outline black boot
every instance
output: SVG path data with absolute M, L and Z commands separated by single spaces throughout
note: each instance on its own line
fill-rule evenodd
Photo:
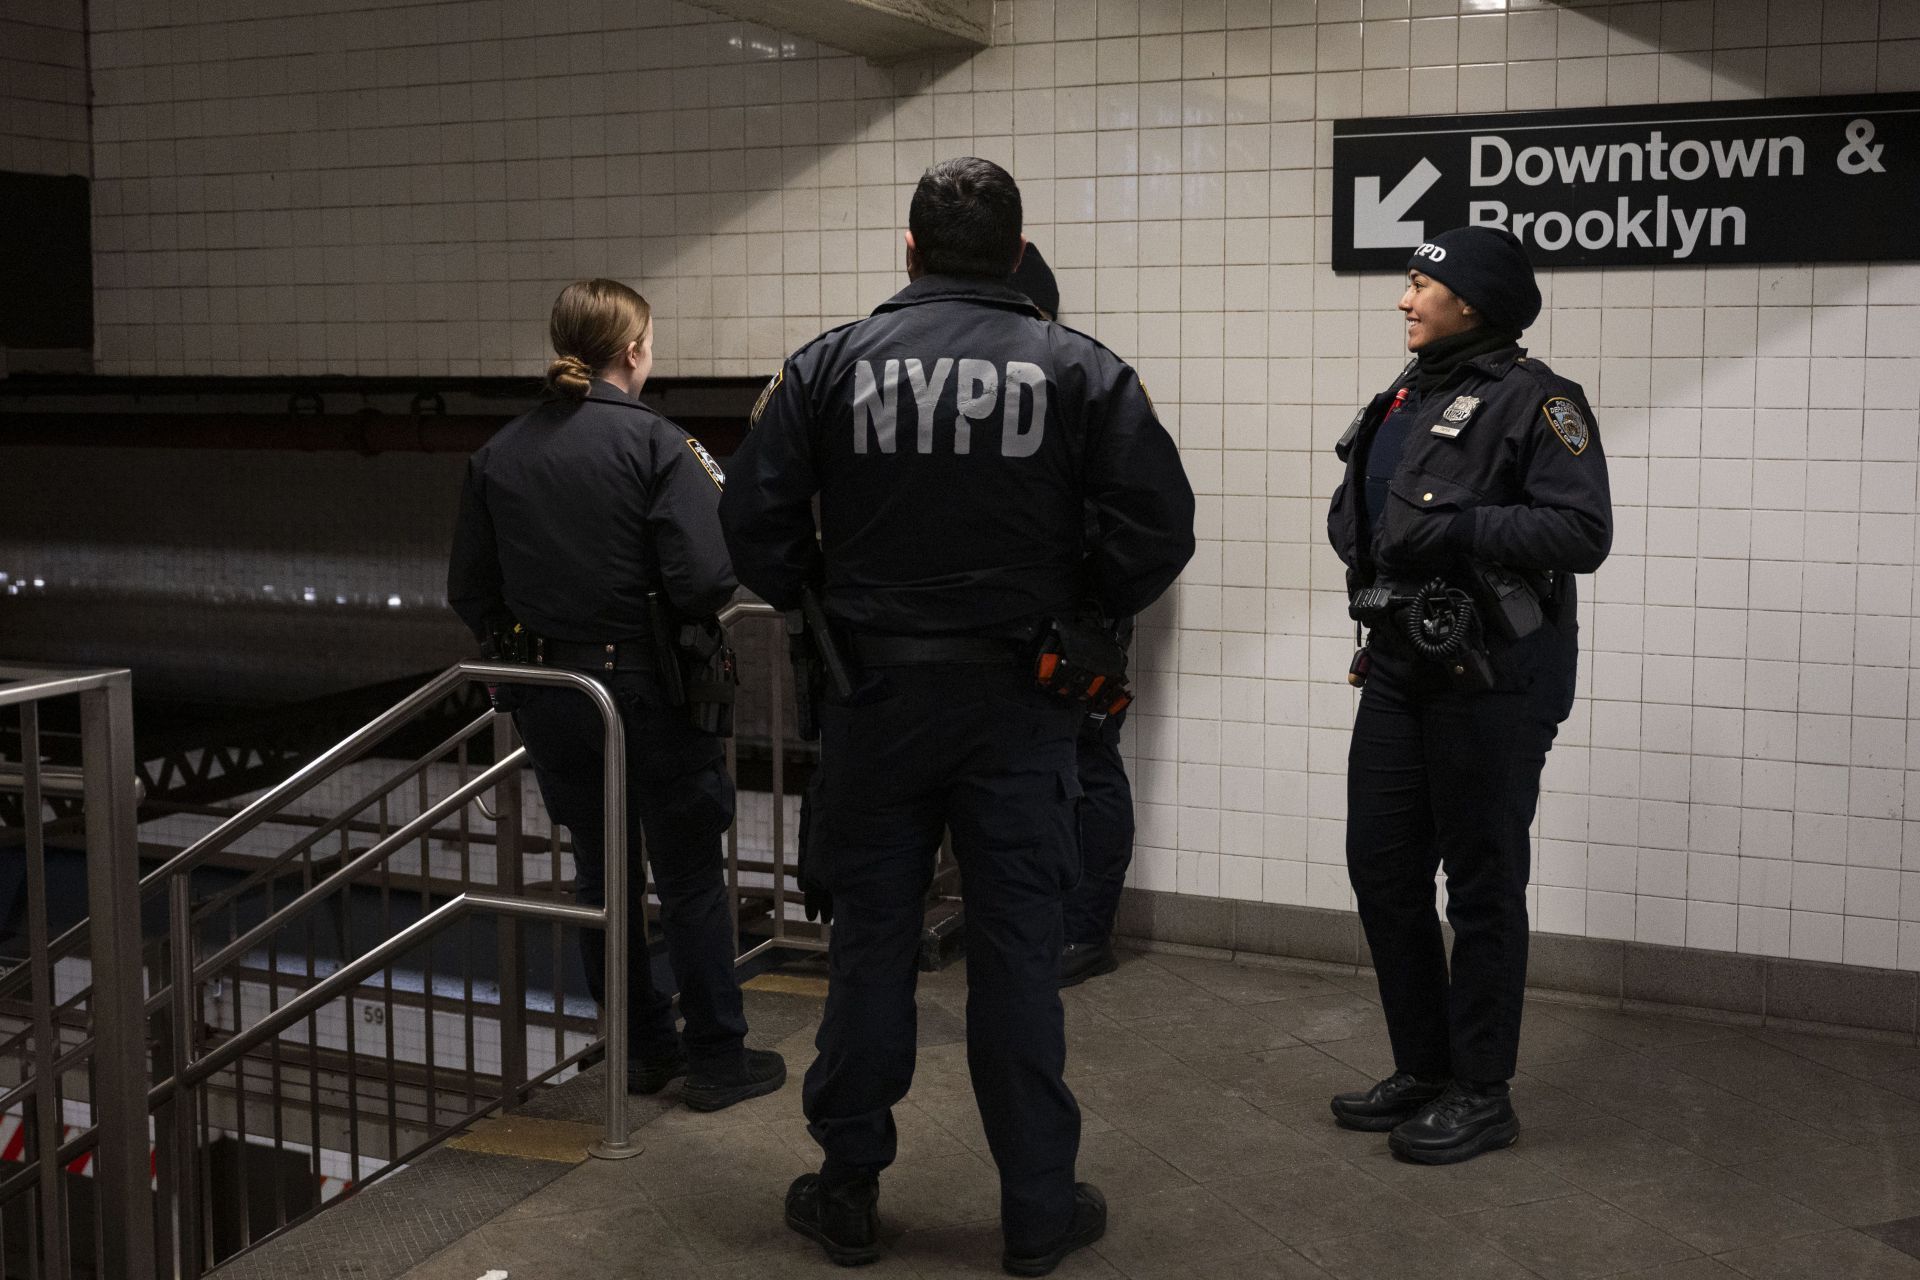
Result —
M 676 1046 L 669 1051 L 630 1058 L 627 1067 L 627 1087 L 629 1093 L 648 1095 L 657 1094 L 674 1079 L 688 1074 L 689 1064 L 684 1047 Z
M 1364 1091 L 1338 1094 L 1331 1099 L 1331 1109 L 1338 1125 L 1349 1129 L 1373 1132 L 1389 1131 L 1411 1118 L 1423 1107 L 1439 1098 L 1446 1089 L 1445 1081 L 1425 1081 L 1408 1072 L 1397 1072 Z
M 1047 1276 L 1071 1253 L 1098 1240 L 1103 1236 L 1107 1222 L 1107 1207 L 1103 1195 L 1092 1183 L 1076 1183 L 1074 1217 L 1065 1235 L 1051 1247 L 1036 1253 L 1015 1254 L 1011 1250 L 1002 1254 L 1003 1270 L 1012 1275 L 1026 1277 Z
M 1482 1153 L 1511 1146 L 1517 1139 L 1520 1127 L 1505 1085 L 1477 1088 L 1456 1081 L 1442 1096 L 1390 1132 L 1388 1147 L 1395 1157 L 1420 1164 L 1450 1164 L 1469 1160 Z
M 817 1242 L 832 1262 L 846 1267 L 875 1262 L 881 1255 L 878 1233 L 877 1182 L 874 1178 L 828 1188 L 818 1174 L 804 1174 L 794 1180 L 786 1195 L 785 1216 L 789 1228 Z
M 1064 946 L 1059 966 L 1058 986 L 1062 989 L 1077 985 L 1092 977 L 1110 973 L 1117 969 L 1118 963 L 1108 940 L 1088 943 L 1069 943 Z
M 778 1091 L 786 1082 L 786 1068 L 783 1058 L 776 1052 L 748 1049 L 738 1064 L 719 1069 L 703 1066 L 693 1069 L 682 1089 L 682 1100 L 693 1110 L 705 1112 L 716 1111 L 749 1099 Z

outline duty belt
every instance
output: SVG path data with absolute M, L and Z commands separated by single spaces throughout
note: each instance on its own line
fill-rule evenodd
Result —
M 861 667 L 876 667 L 955 664 L 976 665 L 1019 663 L 1025 660 L 1027 642 L 1014 637 L 960 636 L 912 636 L 857 633 L 852 637 L 855 660 Z
M 561 641 L 543 637 L 534 637 L 530 658 L 535 664 L 590 672 L 655 671 L 653 648 L 649 642 L 641 640 L 595 643 Z

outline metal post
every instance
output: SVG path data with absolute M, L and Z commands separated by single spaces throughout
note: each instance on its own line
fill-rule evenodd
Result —
M 197 1089 L 181 1088 L 171 1097 L 173 1196 L 167 1208 L 171 1236 L 174 1242 L 173 1276 L 195 1278 L 203 1272 L 203 1183 L 200 1169 L 198 1124 L 201 1095 Z M 195 965 L 189 872 L 184 872 L 169 883 L 169 957 L 171 965 L 171 1023 L 169 1040 L 174 1056 L 169 1068 L 177 1079 L 195 1059 L 198 1048 L 199 1001 Z
M 525 926 L 518 916 L 502 915 L 498 922 L 498 979 L 502 1085 L 505 1096 L 517 1097 L 528 1076 L 525 1021 L 526 1009 L 526 981 L 524 972 Z M 507 775 L 495 789 L 496 893 L 519 898 L 524 887 L 522 842 L 524 774 L 517 772 Z M 512 721 L 502 714 L 493 721 L 493 759 L 503 759 L 514 749 Z
M 622 1159 L 641 1154 L 641 1147 L 631 1141 L 627 1115 L 626 1079 L 629 1048 L 627 1038 L 629 921 L 626 916 L 628 867 L 627 862 L 626 779 L 624 724 L 616 706 L 601 686 L 594 687 L 605 725 L 603 794 L 605 921 L 605 1000 L 602 1012 L 608 1090 L 606 1128 L 603 1138 L 589 1147 L 590 1154 L 603 1159 Z M 644 898 L 640 928 L 644 940 Z
M 48 953 L 49 916 L 46 880 L 43 799 L 41 791 L 38 703 L 26 702 L 18 710 L 23 779 L 23 813 L 26 842 L 27 917 L 32 985 L 33 1111 L 22 1120 L 33 1138 L 26 1155 L 39 1163 L 39 1210 L 42 1262 L 47 1280 L 69 1280 L 70 1252 L 63 1182 L 64 1173 L 58 1154 L 63 1130 L 60 1100 L 60 1075 L 56 1064 L 61 1054 L 53 1013 L 56 1002 L 53 981 L 53 962 Z
M 130 672 L 116 671 L 102 687 L 80 693 L 89 903 L 92 926 L 92 992 L 90 1003 L 96 1114 L 100 1135 L 94 1165 L 99 1214 L 112 1228 L 103 1233 L 103 1254 L 96 1263 L 100 1274 L 137 1280 L 155 1275 L 153 1216 L 147 1137 L 147 1072 L 141 948 L 139 878 Z

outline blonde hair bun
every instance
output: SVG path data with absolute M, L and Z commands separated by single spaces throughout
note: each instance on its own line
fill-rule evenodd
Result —
M 589 391 L 593 370 L 579 357 L 570 354 L 559 356 L 549 363 L 546 373 L 546 385 L 558 394 L 574 399 L 583 399 Z

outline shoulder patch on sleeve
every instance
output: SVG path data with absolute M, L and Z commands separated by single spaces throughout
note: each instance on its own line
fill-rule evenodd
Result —
M 750 428 L 756 426 L 774 393 L 782 383 L 785 371 L 783 366 L 770 380 L 756 401 L 751 411 L 749 421 Z
M 1556 434 L 1574 455 L 1581 455 L 1591 441 L 1591 427 L 1577 405 L 1569 398 L 1558 396 L 1547 399 L 1542 408 L 1543 414 Z
M 713 481 L 717 488 L 724 489 L 725 477 L 722 470 L 712 456 L 697 439 L 689 435 L 685 441 L 699 463 Z

